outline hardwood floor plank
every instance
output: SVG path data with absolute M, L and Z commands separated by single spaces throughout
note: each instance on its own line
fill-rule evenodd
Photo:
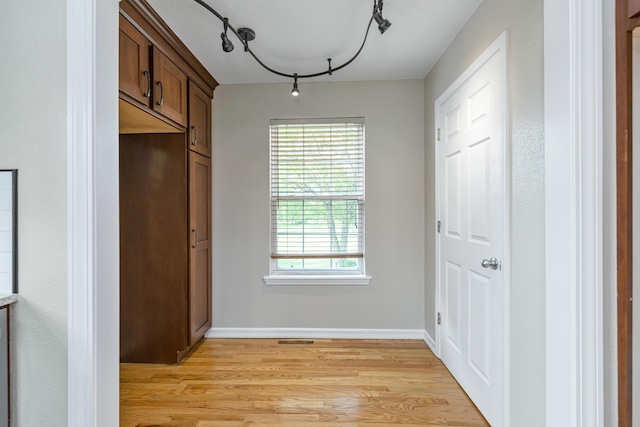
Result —
M 264 339 L 208 339 L 180 366 L 121 364 L 121 427 L 206 427 L 283 426 L 302 427 L 324 425 L 331 427 L 370 427 L 484 426 L 488 425 L 444 366 L 421 341 L 398 340 L 314 340 L 313 344 L 277 344 L 278 340 Z

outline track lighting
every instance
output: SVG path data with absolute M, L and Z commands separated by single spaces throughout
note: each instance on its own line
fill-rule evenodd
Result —
M 257 59 L 254 54 L 250 51 L 248 42 L 254 40 L 255 38 L 255 32 L 250 28 L 242 27 L 244 28 L 239 28 L 236 34 L 235 30 L 234 32 L 240 39 L 243 43 L 245 52 L 251 52 L 251 53 L 257 61 Z
M 383 0 L 378 0 L 377 2 L 374 0 L 373 17 L 378 24 L 378 28 L 381 34 L 384 34 L 389 28 L 392 25 L 390 21 L 382 17 L 383 4 Z
M 370 28 L 374 20 L 377 22 L 379 31 L 382 34 L 386 32 L 392 24 L 382 16 L 383 0 L 374 0 L 373 11 L 368 23 L 362 44 L 356 53 L 346 62 L 332 69 L 330 57 L 328 60 L 328 69 L 320 72 L 300 75 L 279 71 L 266 65 L 249 47 L 249 41 L 255 40 L 255 33 L 251 28 L 245 27 L 236 29 L 228 23 L 228 19 L 225 18 L 203 0 L 193 0 L 213 14 L 224 24 L 224 30 L 221 34 L 222 44 L 222 48 L 224 52 L 231 52 L 234 48 L 233 44 L 229 39 L 226 32 L 229 30 L 242 42 L 245 52 L 248 52 L 258 64 L 271 73 L 284 77 L 294 79 L 293 88 L 291 92 L 292 96 L 299 96 L 298 79 L 319 77 L 325 75 L 332 75 L 333 72 L 341 70 L 350 64 L 359 56 L 365 45 Z
M 233 51 L 234 47 L 233 43 L 229 40 L 227 36 L 228 24 L 228 19 L 224 17 L 223 23 L 224 21 L 224 31 L 221 35 L 222 43 L 222 48 L 224 52 L 229 52 Z
M 382 34 L 392 25 L 388 20 L 383 18 L 380 11 L 376 11 L 373 16 L 373 17 L 376 21 L 378 24 L 378 28 L 381 34 Z

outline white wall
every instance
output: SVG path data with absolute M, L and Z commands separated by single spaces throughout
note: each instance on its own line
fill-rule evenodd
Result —
M 301 95 L 297 98 L 290 97 L 291 84 L 220 85 L 214 94 L 213 149 L 213 327 L 419 329 L 424 328 L 424 116 L 423 81 L 392 81 L 388 82 L 314 83 L 300 82 Z M 269 271 L 269 119 L 280 118 L 346 117 L 365 116 L 366 139 L 366 273 L 374 278 L 368 286 L 266 286 L 262 279 Z
M 425 79 L 426 192 L 433 195 L 435 189 L 435 177 L 433 173 L 435 163 L 434 124 L 434 101 L 502 31 L 508 30 L 508 44 L 511 115 L 511 222 L 512 226 L 511 255 L 510 311 L 511 373 L 510 383 L 511 415 L 510 426 L 539 426 L 545 423 L 545 285 L 544 226 L 543 55 L 543 0 L 484 0 L 460 33 Z M 435 305 L 434 241 L 435 237 L 435 199 L 427 196 L 425 215 L 426 222 L 425 275 L 425 323 L 428 333 L 435 337 L 434 309 Z
M 42 1 L 26 0 L 18 2 L 3 2 L 0 18 L 0 44 L 2 52 L 0 63 L 0 118 L 0 168 L 19 168 L 19 283 L 20 301 L 12 308 L 12 345 L 15 357 L 12 362 L 13 402 L 16 427 L 65 426 L 67 418 L 67 298 L 66 173 L 66 54 L 65 0 Z
M 603 0 L 603 102 L 603 117 L 604 121 L 603 132 L 603 220 L 603 312 L 604 322 L 603 329 L 604 365 L 603 370 L 604 422 L 604 426 L 614 426 L 618 424 L 617 375 L 617 282 L 616 189 L 616 103 L 615 66 L 615 0 Z

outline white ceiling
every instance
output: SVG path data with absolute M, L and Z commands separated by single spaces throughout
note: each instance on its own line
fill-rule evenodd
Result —
M 256 32 L 256 39 L 250 43 L 252 50 L 269 66 L 287 73 L 307 74 L 327 70 L 327 58 L 331 58 L 334 68 L 349 59 L 360 48 L 372 10 L 374 0 L 204 0 L 228 20 L 236 28 L 247 26 Z M 424 78 L 478 6 L 482 0 L 385 0 L 383 14 L 392 24 L 388 31 L 381 35 L 374 20 L 363 52 L 352 64 L 330 76 L 312 80 L 339 81 L 415 79 Z M 290 80 L 272 74 L 263 69 L 244 51 L 240 42 L 229 31 L 229 37 L 236 47 L 232 53 L 222 52 L 220 34 L 224 26 L 215 16 L 193 0 L 148 0 L 154 8 L 216 79 L 220 84 L 281 82 Z

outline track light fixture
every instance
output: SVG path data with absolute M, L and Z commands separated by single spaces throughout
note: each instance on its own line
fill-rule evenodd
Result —
M 277 70 L 268 66 L 253 52 L 249 46 L 249 42 L 255 39 L 255 32 L 251 29 L 247 27 L 235 29 L 232 25 L 229 24 L 228 19 L 219 14 L 218 12 L 202 0 L 193 0 L 195 1 L 214 15 L 223 22 L 224 30 L 221 34 L 222 44 L 222 48 L 224 52 L 231 52 L 234 48 L 233 44 L 227 36 L 227 31 L 230 30 L 244 46 L 244 51 L 249 53 L 260 66 L 272 73 L 280 76 L 294 79 L 293 88 L 291 92 L 292 96 L 298 96 L 299 92 L 297 80 L 299 79 L 312 78 L 327 75 L 332 75 L 333 72 L 341 70 L 353 62 L 359 55 L 363 49 L 366 42 L 369 31 L 373 21 L 377 22 L 379 31 L 382 34 L 386 32 L 392 24 L 382 16 L 383 0 L 373 0 L 373 11 L 368 23 L 362 44 L 355 54 L 347 61 L 339 66 L 332 68 L 331 63 L 331 58 L 328 59 L 328 69 L 320 72 L 300 75 L 297 73 L 288 73 Z
M 392 25 L 391 22 L 386 19 L 382 17 L 382 0 L 380 0 L 380 6 L 378 10 L 374 10 L 373 17 L 376 21 L 378 24 L 378 28 L 381 34 L 385 34 L 383 33 Z
M 224 52 L 229 52 L 233 51 L 234 47 L 233 43 L 229 40 L 227 35 L 228 25 L 228 20 L 229 19 L 225 18 L 223 19 L 224 25 L 224 31 L 221 35 L 222 43 L 222 48 Z

